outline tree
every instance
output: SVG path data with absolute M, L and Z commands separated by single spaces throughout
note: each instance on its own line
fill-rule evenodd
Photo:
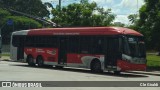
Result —
M 52 21 L 54 21 L 54 22 L 59 24 L 63 26 L 69 27 L 70 26 L 107 26 L 111 24 L 115 18 L 115 14 L 114 16 L 111 12 L 111 9 L 104 10 L 106 9 L 102 8 L 99 8 L 95 2 L 89 3 L 88 0 L 81 0 L 81 3 L 74 3 L 62 8 L 61 12 L 59 12 L 59 6 L 58 6 L 52 10 L 53 17 Z
M 4 22 L 4 21 L 6 17 L 11 15 L 9 12 L 0 8 L 0 26 L 2 26 L 3 26 Z M 0 28 L 1 28 L 2 27 L 0 27 Z
M 8 19 L 13 20 L 13 25 L 8 25 L 6 24 L 4 28 L 2 30 L 2 36 L 3 38 L 2 37 L 3 44 L 8 44 L 10 40 L 11 33 L 14 31 L 24 30 L 31 29 L 32 27 L 32 29 L 36 28 L 40 28 L 43 26 L 38 22 L 36 21 L 26 17 L 20 16 L 10 16 L 6 17 L 4 21 L 6 22 L 4 23 L 6 23 Z
M 140 30 L 146 37 L 147 44 L 150 49 L 153 49 L 160 50 L 160 41 L 159 43 L 160 39 L 160 0 L 145 0 L 145 5 L 143 5 L 140 9 L 139 14 L 140 12 L 140 18 L 138 22 L 139 28 Z
M 11 9 L 19 11 L 25 13 L 36 16 L 43 17 L 41 18 L 45 17 L 49 17 L 50 14 L 48 10 L 47 9 L 47 5 L 48 7 L 49 3 L 47 4 L 43 4 L 41 0 L 0 0 L 0 8 Z
M 0 0 L 0 8 L 4 8 L 2 9 L 7 8 L 13 8 L 15 4 L 16 0 Z
M 40 28 L 43 26 L 38 22 L 32 19 L 26 17 L 20 16 L 10 16 L 6 18 L 5 21 L 6 22 L 8 22 L 6 21 L 10 19 L 13 20 L 14 24 L 15 31 L 22 30 L 30 29 L 31 27 L 31 29 Z
M 15 29 L 16 30 L 28 29 L 33 28 L 41 28 L 42 26 L 40 23 L 32 19 L 26 17 L 20 16 L 12 16 L 11 13 L 6 10 L 0 9 L 0 24 L 2 27 L 5 23 L 6 25 L 7 20 L 12 19 L 14 21 Z
M 128 16 L 129 21 L 133 24 L 137 23 L 138 19 L 138 15 L 136 14 L 132 14 Z
M 138 24 L 139 18 L 138 14 L 132 14 L 128 16 L 128 18 L 131 23 L 131 25 L 129 25 L 129 28 L 133 29 L 138 31 L 139 29 Z
M 1 34 L 3 38 L 2 39 L 4 40 L 2 40 L 4 44 L 8 44 L 10 40 L 11 32 L 16 31 L 29 29 L 34 28 L 41 28 L 42 26 L 40 23 L 32 19 L 26 17 L 20 16 L 12 16 L 11 13 L 8 12 L 8 11 L 1 9 L 0 10 L 0 24 Z M 7 25 L 7 22 L 9 19 L 13 21 L 13 25 Z
M 118 22 L 114 22 L 113 26 L 122 27 L 126 26 L 125 25 L 124 23 Z

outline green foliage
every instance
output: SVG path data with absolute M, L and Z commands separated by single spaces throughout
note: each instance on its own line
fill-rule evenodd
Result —
M 1 9 L 0 10 L 0 27 L 3 39 L 2 37 L 2 39 L 3 43 L 7 43 L 5 44 L 9 43 L 10 38 L 11 34 L 11 32 L 20 30 L 24 30 L 32 28 L 41 28 L 42 26 L 40 23 L 32 19 L 26 17 L 20 16 L 15 16 L 11 15 L 8 11 Z M 10 19 L 13 20 L 14 24 L 13 22 L 13 25 L 7 25 L 7 21 Z
M 20 16 L 11 16 L 11 15 L 8 11 L 1 9 L 0 10 L 0 24 L 2 27 L 5 23 L 6 25 L 6 23 L 8 19 L 12 19 L 14 22 L 15 30 L 19 30 L 33 28 L 39 28 L 43 26 L 38 22 L 32 19 L 26 17 Z
M 145 37 L 147 49 L 149 49 L 160 50 L 160 41 L 159 43 L 160 39 L 160 0 L 145 0 L 145 4 L 140 8 L 139 13 L 139 20 L 136 15 L 137 14 L 135 14 L 128 16 L 129 19 L 132 23 L 133 24 L 129 27 L 136 30 L 137 30 L 142 33 Z
M 6 23 L 8 19 L 10 19 L 14 21 L 14 28 L 17 28 L 14 30 L 20 30 L 32 28 L 35 29 L 33 28 L 38 28 L 42 27 L 42 25 L 36 21 L 32 19 L 26 17 L 20 16 L 10 16 L 6 18 Z
M 131 23 L 132 24 L 128 27 L 130 28 L 138 31 L 139 29 L 138 24 L 139 20 L 138 17 L 140 17 L 136 14 L 132 14 L 128 16 L 128 18 Z
M 160 13 L 159 15 L 160 9 L 160 0 L 146 0 L 145 2 L 147 3 L 143 6 L 142 7 L 140 10 L 140 17 L 139 24 L 141 32 L 145 34 L 144 35 L 147 37 L 147 41 L 148 43 L 150 48 L 158 50 L 159 48 L 160 50 L 160 41 L 159 43 L 160 39 Z
M 47 2 L 45 2 L 44 5 L 48 7 L 53 9 L 53 7 L 51 3 Z
M 0 26 L 2 26 L 2 25 L 4 22 L 4 20 L 6 17 L 11 15 L 9 12 L 0 8 Z M 1 28 L 2 27 L 0 27 L 0 28 Z
M 0 0 L 0 8 L 4 8 L 9 9 L 9 8 L 15 10 L 25 13 L 27 13 L 31 15 L 42 17 L 49 17 L 49 13 L 50 14 L 48 10 L 47 11 L 47 6 L 49 6 L 49 3 L 45 4 L 43 4 L 41 0 Z
M 128 16 L 129 21 L 133 24 L 137 23 L 137 22 L 138 18 L 137 20 L 138 16 L 137 14 L 132 14 Z
M 21 30 L 23 30 L 36 28 L 40 28 L 43 26 L 40 23 L 32 19 L 25 17 L 19 15 L 19 14 L 11 12 L 10 9 L 14 10 L 28 14 L 35 16 L 37 16 L 43 18 L 49 17 L 49 13 L 50 14 L 48 10 L 47 11 L 47 7 L 50 7 L 51 5 L 52 4 L 48 3 L 43 4 L 41 0 L 0 0 L 0 27 L 3 39 L 2 41 L 6 44 L 9 43 L 11 34 L 11 32 Z M 12 24 L 14 25 L 7 25 L 6 23 L 8 19 L 12 19 L 14 23 Z
M 11 33 L 14 31 L 25 30 L 32 28 L 40 28 L 43 26 L 41 24 L 34 20 L 21 16 L 9 16 L 5 18 L 4 22 L 6 23 L 8 19 L 14 20 L 13 21 L 13 25 L 9 25 L 5 24 L 5 26 L 1 29 L 2 31 L 2 35 L 3 39 L 2 37 L 3 44 L 8 44 L 10 40 Z
M 0 19 L 4 18 L 11 15 L 9 12 L 0 8 Z
M 124 27 L 126 25 L 120 22 L 114 22 L 113 26 L 120 27 Z
M 10 8 L 14 7 L 16 0 L 0 0 L 0 8 Z
M 115 14 L 114 16 L 111 12 L 111 9 L 106 10 L 103 8 L 98 7 L 96 3 L 95 2 L 89 3 L 88 4 L 88 0 L 81 0 L 81 3 L 74 3 L 62 8 L 62 10 L 60 11 L 58 6 L 52 10 L 53 17 L 52 21 L 53 21 L 58 24 L 64 26 L 68 27 L 73 26 L 107 26 L 111 25 L 111 21 L 112 23 L 115 18 Z

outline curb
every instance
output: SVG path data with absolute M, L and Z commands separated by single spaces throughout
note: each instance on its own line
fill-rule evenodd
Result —
M 156 76 L 160 76 L 160 71 L 157 72 L 159 73 L 155 72 L 149 72 L 137 71 L 130 71 L 126 73 L 132 73 L 141 74 L 152 75 Z

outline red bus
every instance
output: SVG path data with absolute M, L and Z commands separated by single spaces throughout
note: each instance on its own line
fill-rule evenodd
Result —
M 0 59 L 2 55 L 2 38 L 0 33 Z
M 17 31 L 12 33 L 11 40 L 11 59 L 14 60 L 26 62 L 31 66 L 35 66 L 36 65 L 40 67 L 44 65 L 50 65 L 60 67 L 68 66 L 66 67 L 88 68 L 92 70 L 90 71 L 97 72 L 109 70 L 107 71 L 113 71 L 117 73 L 123 71 L 137 70 L 144 71 L 146 68 L 146 56 L 144 39 L 143 35 L 136 31 L 130 29 L 119 27 L 81 27 L 77 28 L 51 28 L 37 29 Z

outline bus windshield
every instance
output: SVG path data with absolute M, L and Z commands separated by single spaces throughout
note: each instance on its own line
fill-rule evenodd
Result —
M 125 49 L 126 54 L 132 57 L 146 57 L 145 46 L 144 40 L 143 37 L 131 36 L 126 36 L 126 38 L 124 39 L 126 39 L 124 43 L 125 45 L 123 46 L 127 49 Z

